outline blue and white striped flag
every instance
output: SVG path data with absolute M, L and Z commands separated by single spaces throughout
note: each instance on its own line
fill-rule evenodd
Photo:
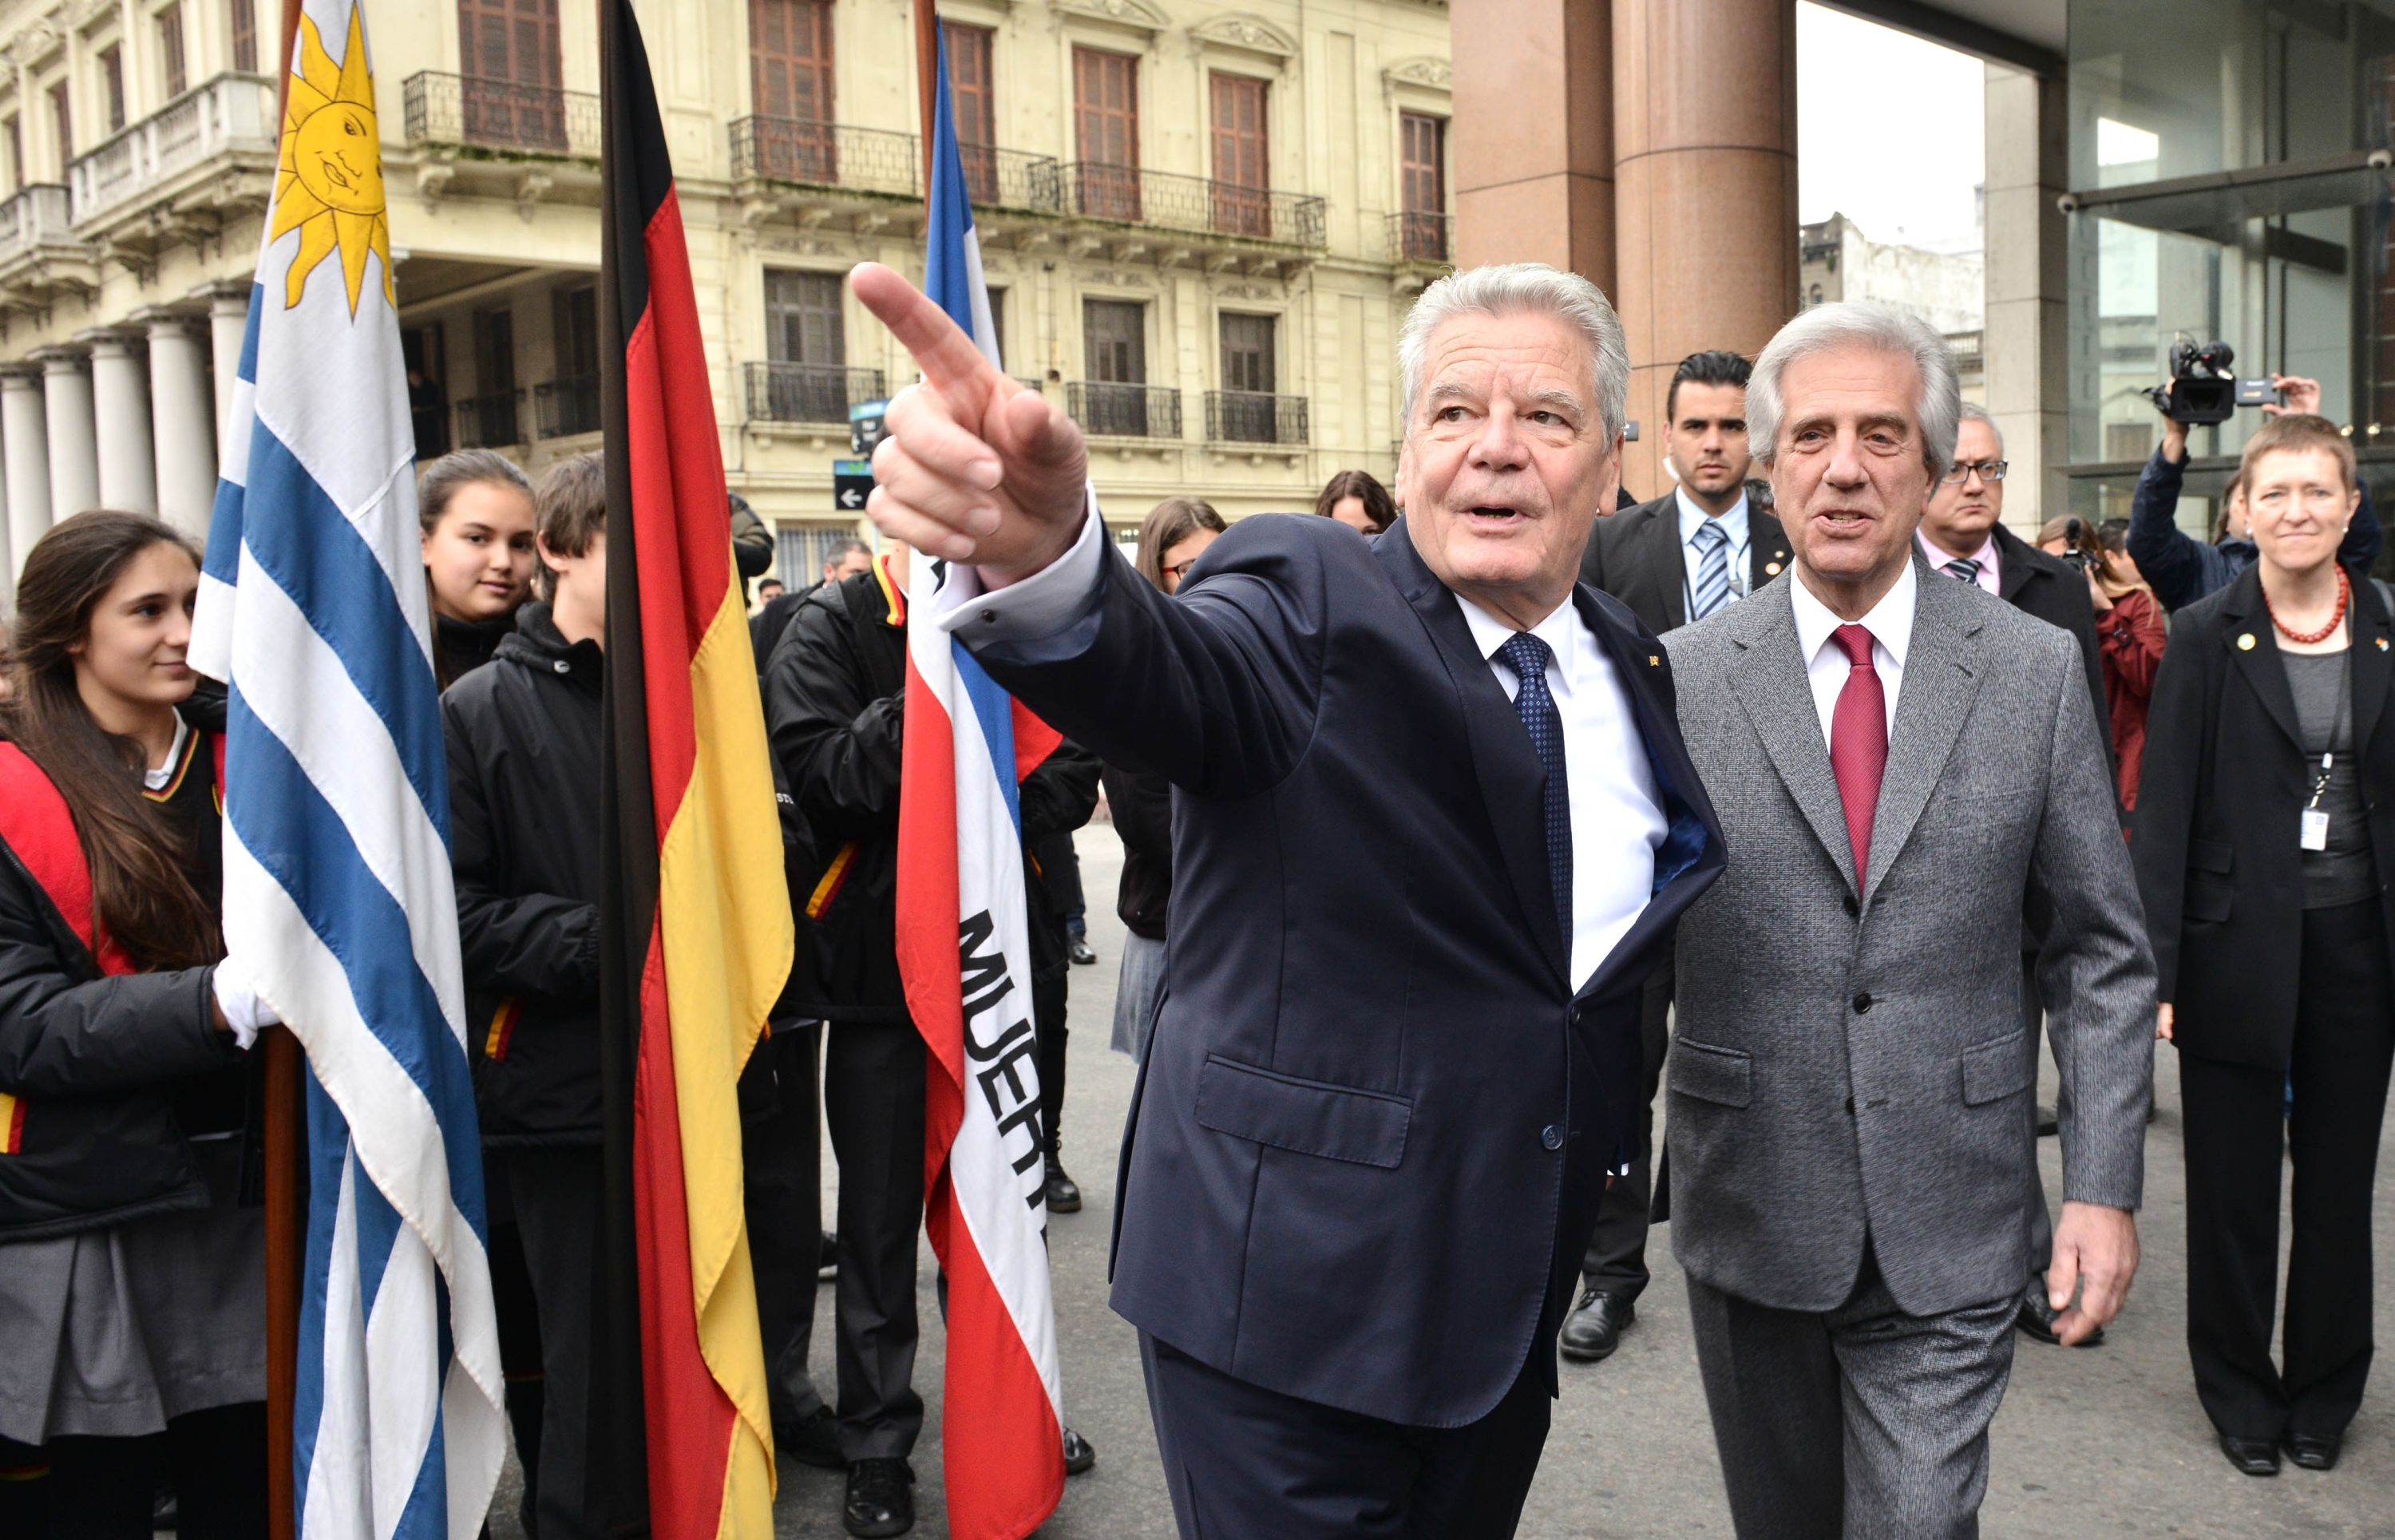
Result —
M 955 133 L 944 29 L 938 38 L 932 179 L 927 204 L 925 293 L 951 317 L 996 367 L 1003 369 L 970 199 L 971 185 L 965 177 L 959 143 Z
M 231 411 L 191 653 L 195 668 L 230 683 L 223 894 L 227 949 L 306 1050 L 311 1185 L 293 1453 L 301 1540 L 467 1540 L 481 1526 L 503 1456 L 502 1393 L 447 833 L 446 777 L 413 478 L 414 446 L 391 277 L 373 86 L 355 0 L 306 0 L 293 60 L 280 162 Z

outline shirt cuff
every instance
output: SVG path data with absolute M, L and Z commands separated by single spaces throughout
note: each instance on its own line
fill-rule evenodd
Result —
M 1092 484 L 1085 490 L 1086 509 L 1082 530 L 1073 546 L 1048 566 L 1005 588 L 986 590 L 975 567 L 950 564 L 946 580 L 932 602 L 931 619 L 938 629 L 960 636 L 970 646 L 1039 639 L 1064 632 L 1096 607 L 1102 591 L 1105 535 Z

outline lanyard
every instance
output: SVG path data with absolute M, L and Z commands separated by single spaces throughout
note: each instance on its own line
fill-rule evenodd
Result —
M 2320 772 L 2306 811 L 2316 810 L 2332 776 L 2335 742 L 2344 732 L 2350 703 L 2350 669 L 2351 648 L 2345 649 L 2338 694 L 2336 713 L 2330 731 L 2327 749 L 2321 756 Z

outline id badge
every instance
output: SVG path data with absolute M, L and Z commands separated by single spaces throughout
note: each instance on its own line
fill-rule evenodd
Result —
M 2301 812 L 2300 848 L 2306 852 L 2325 852 L 2330 821 L 2330 814 L 2315 809 L 2306 809 Z

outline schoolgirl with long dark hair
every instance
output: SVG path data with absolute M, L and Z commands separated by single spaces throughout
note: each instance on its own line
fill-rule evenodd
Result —
M 158 1479 L 172 1478 L 184 1540 L 263 1534 L 266 1516 L 264 1255 L 261 1209 L 243 1203 L 255 1177 L 247 1042 L 271 1017 L 225 959 L 219 923 L 221 723 L 191 704 L 196 679 L 186 659 L 200 559 L 178 530 L 148 515 L 92 511 L 60 523 L 31 550 L 18 582 L 8 697 L 0 706 L 0 1465 L 38 1478 L 17 1482 L 10 1533 L 41 1534 L 28 1506 L 46 1509 L 46 1533 L 84 1540 L 148 1539 Z

